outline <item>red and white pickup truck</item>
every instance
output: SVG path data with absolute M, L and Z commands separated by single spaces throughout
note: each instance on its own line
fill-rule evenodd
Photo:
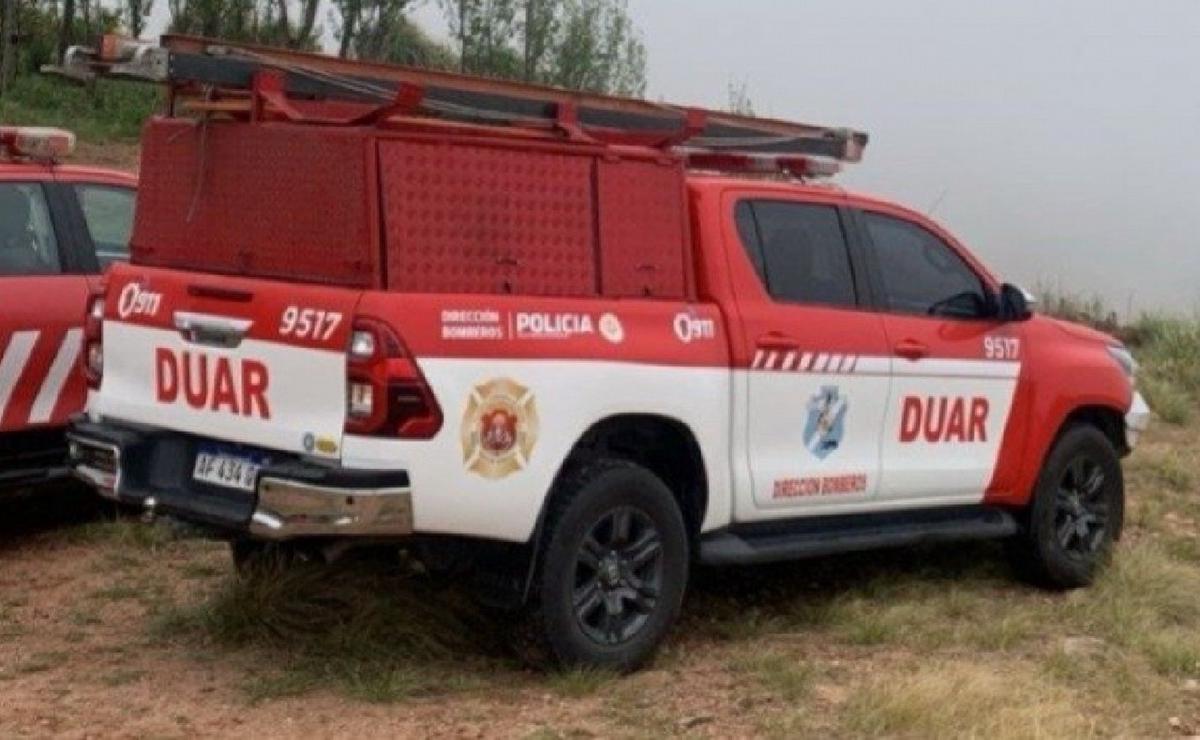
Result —
M 147 125 L 131 264 L 115 267 L 87 332 L 91 403 L 71 435 L 76 472 L 107 496 L 210 528 L 233 542 L 239 563 L 273 548 L 312 552 L 349 541 L 397 543 L 438 564 L 453 556 L 470 563 L 492 595 L 529 608 L 554 656 L 566 663 L 632 668 L 649 656 L 678 614 L 692 564 L 747 564 L 935 540 L 1007 537 L 1023 571 L 1057 588 L 1086 585 L 1121 533 L 1124 496 L 1120 461 L 1148 420 L 1130 353 L 1110 336 L 1031 313 L 1024 292 L 1002 282 L 941 227 L 908 208 L 794 178 L 821 168 L 807 155 L 727 152 L 711 139 L 731 118 L 685 114 L 687 131 L 654 146 L 563 112 L 546 128 L 441 121 L 390 109 L 368 121 L 363 110 L 292 102 L 279 75 L 258 70 L 249 100 L 200 102 L 234 119 L 157 118 Z M 850 131 L 798 128 L 791 140 L 836 147 L 844 159 L 854 159 L 866 138 Z M 419 97 L 403 79 L 395 102 Z M 630 100 L 608 109 L 626 115 Z

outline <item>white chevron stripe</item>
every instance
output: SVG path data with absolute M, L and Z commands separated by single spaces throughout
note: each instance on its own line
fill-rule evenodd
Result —
M 783 360 L 782 370 L 787 371 L 791 370 L 796 359 L 797 355 L 797 351 L 789 351 Z
M 757 350 L 752 361 L 751 369 L 757 369 L 761 367 L 764 359 L 765 359 L 765 352 L 762 350 Z
M 823 372 L 827 366 L 829 358 L 829 355 L 825 353 L 820 353 L 814 361 L 812 368 L 811 368 L 813 372 Z
M 0 420 L 4 416 L 7 406 L 35 345 L 40 332 L 36 331 L 23 331 L 14 333 L 0 360 Z
M 813 357 L 813 353 L 805 352 L 797 366 L 798 371 L 806 372 L 810 369 Z
M 66 333 L 32 406 L 29 421 L 35 424 L 49 422 L 69 374 L 73 370 L 81 349 L 82 328 L 71 328 Z
M 834 373 L 838 372 L 841 364 L 842 355 L 838 354 L 832 354 L 830 357 L 825 369 L 828 373 Z
M 776 361 L 778 354 L 775 350 L 768 353 L 768 354 L 764 362 L 764 367 L 769 370 L 772 370 L 776 369 Z

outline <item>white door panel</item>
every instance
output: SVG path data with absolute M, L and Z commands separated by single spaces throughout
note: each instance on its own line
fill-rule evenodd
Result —
M 879 441 L 889 394 L 886 357 L 857 359 L 862 372 L 837 373 L 760 369 L 749 372 L 749 442 L 755 507 L 770 516 L 834 504 L 841 506 L 868 501 L 875 496 L 879 483 Z M 813 354 L 809 367 L 847 367 L 843 356 Z
M 879 493 L 880 500 L 923 500 L 939 503 L 979 503 L 992 477 L 1015 390 L 1020 364 L 1005 362 L 927 359 L 914 362 L 897 360 L 883 439 L 883 473 Z

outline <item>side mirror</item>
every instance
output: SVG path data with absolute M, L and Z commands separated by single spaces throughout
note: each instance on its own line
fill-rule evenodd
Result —
M 1009 283 L 1005 283 L 1000 287 L 999 304 L 999 318 L 1003 321 L 1023 321 L 1030 318 L 1035 301 L 1034 297 L 1019 287 Z

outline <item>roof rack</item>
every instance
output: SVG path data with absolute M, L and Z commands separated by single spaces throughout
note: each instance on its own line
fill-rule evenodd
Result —
M 85 83 L 105 75 L 167 84 L 172 114 L 181 100 L 187 109 L 260 117 L 266 114 L 317 124 L 365 124 L 397 117 L 435 118 L 464 124 L 557 130 L 573 137 L 613 144 L 633 144 L 673 149 L 683 147 L 690 158 L 709 153 L 708 166 L 750 161 L 721 155 L 752 154 L 755 167 L 776 160 L 778 172 L 797 174 L 796 157 L 816 157 L 843 162 L 860 162 L 868 134 L 856 130 L 732 114 L 717 111 L 387 64 L 343 59 L 317 54 L 182 35 L 163 35 L 158 45 L 106 34 L 97 48 L 71 47 L 60 65 L 47 65 L 42 71 Z M 811 174 L 826 174 L 813 166 Z

